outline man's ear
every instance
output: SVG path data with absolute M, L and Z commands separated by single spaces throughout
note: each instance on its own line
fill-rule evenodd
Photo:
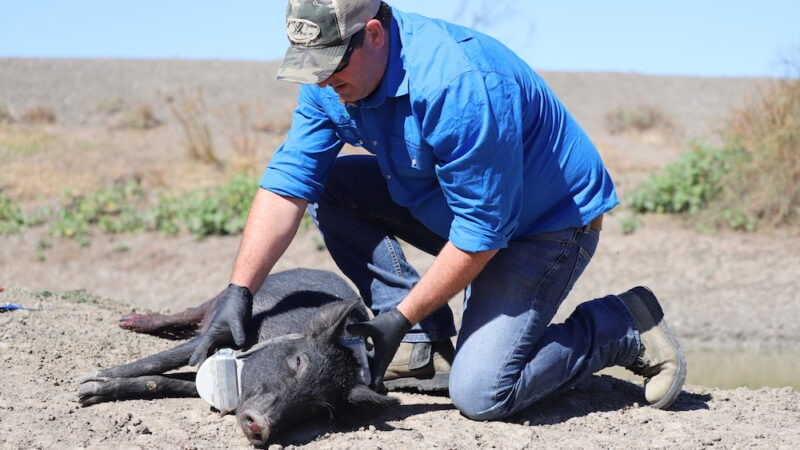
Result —
M 366 23 L 366 34 L 365 39 L 370 41 L 370 45 L 376 48 L 382 48 L 388 44 L 387 33 L 378 19 L 372 19 Z

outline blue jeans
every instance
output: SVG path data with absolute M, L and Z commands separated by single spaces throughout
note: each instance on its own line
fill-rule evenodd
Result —
M 468 417 L 481 420 L 503 419 L 554 392 L 567 389 L 599 370 L 614 365 L 630 365 L 636 357 L 640 346 L 639 336 L 630 313 L 618 297 L 611 295 L 583 303 L 562 324 L 550 324 L 555 313 L 590 260 L 598 243 L 599 231 L 583 227 L 515 239 L 495 256 L 467 289 L 449 385 L 450 397 L 458 409 Z M 396 307 L 420 278 L 418 273 L 405 259 L 397 238 L 433 255 L 440 251 L 447 239 L 431 232 L 391 199 L 375 158 L 366 154 L 338 157 L 318 202 L 309 208 L 318 225 L 330 253 L 341 271 L 353 281 L 366 303 L 378 314 Z M 456 335 L 452 312 L 446 305 L 415 326 L 406 337 L 406 342 L 425 342 L 447 338 Z

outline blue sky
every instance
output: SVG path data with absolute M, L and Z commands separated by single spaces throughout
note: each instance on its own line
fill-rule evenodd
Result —
M 660 1 L 624 0 L 584 1 L 532 0 L 396 0 L 388 2 L 397 8 L 470 25 L 481 19 L 473 11 L 490 4 L 495 8 L 488 16 L 490 24 L 479 28 L 505 42 L 537 70 L 607 71 L 673 75 L 726 76 L 786 75 L 786 67 L 780 61 L 787 58 L 800 65 L 800 0 L 664 0 Z M 116 1 L 110 0 L 0 0 L 0 57 L 79 57 L 279 60 L 288 45 L 283 30 L 285 0 L 159 0 Z

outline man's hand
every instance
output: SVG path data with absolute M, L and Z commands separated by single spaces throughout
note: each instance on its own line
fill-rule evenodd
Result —
M 208 329 L 200 336 L 198 345 L 189 361 L 189 365 L 201 365 L 209 354 L 226 344 L 231 344 L 231 338 L 237 348 L 241 348 L 245 343 L 245 325 L 251 319 L 253 296 L 247 287 L 230 284 L 222 293 Z
M 352 324 L 347 327 L 347 331 L 358 336 L 371 337 L 375 348 L 373 362 L 370 368 L 372 380 L 370 387 L 376 391 L 383 390 L 383 380 L 385 372 L 394 357 L 403 338 L 412 325 L 406 317 L 398 309 L 393 309 L 380 315 L 371 320 Z

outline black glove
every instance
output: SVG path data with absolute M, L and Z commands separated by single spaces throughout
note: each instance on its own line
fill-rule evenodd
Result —
M 370 368 L 372 381 L 370 387 L 376 391 L 384 390 L 383 381 L 385 372 L 394 357 L 403 338 L 412 325 L 404 315 L 398 309 L 393 309 L 385 313 L 380 314 L 371 320 L 352 324 L 347 327 L 347 331 L 359 336 L 372 338 L 374 349 L 374 357 Z
M 230 284 L 220 295 L 220 299 L 208 328 L 199 338 L 198 344 L 189 361 L 189 366 L 200 365 L 204 362 L 208 355 L 219 348 L 231 343 L 231 337 L 236 348 L 241 348 L 245 343 L 245 326 L 250 319 L 252 312 L 253 296 L 247 287 Z

